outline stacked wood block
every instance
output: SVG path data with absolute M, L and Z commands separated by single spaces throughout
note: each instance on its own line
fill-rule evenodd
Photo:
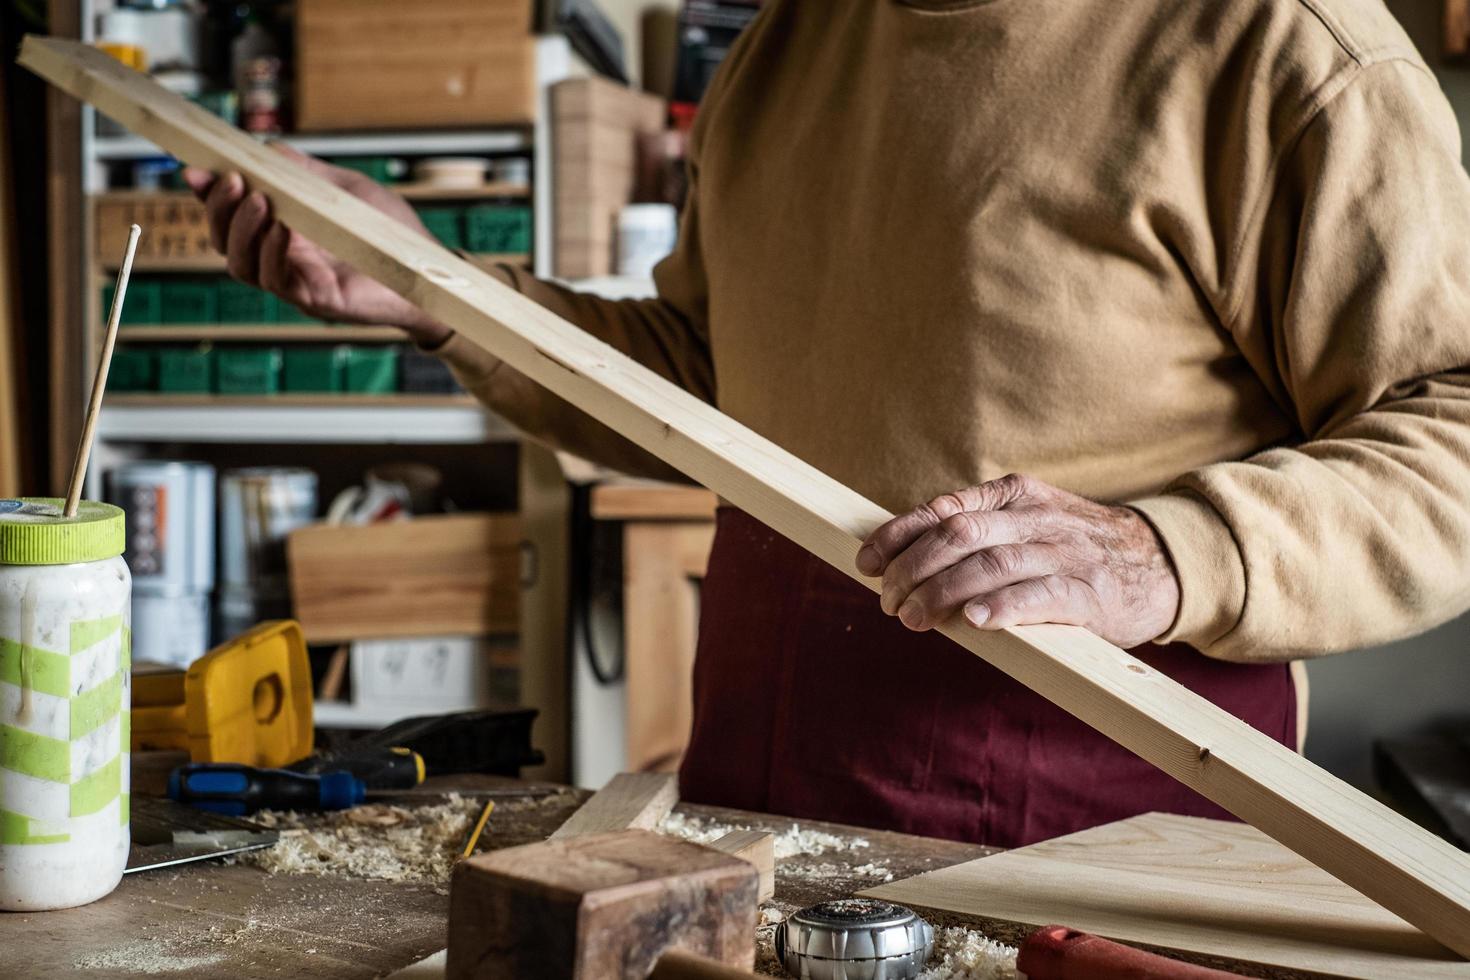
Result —
M 598 78 L 566 80 L 551 88 L 554 163 L 555 275 L 572 279 L 609 275 L 615 270 L 616 220 L 621 207 L 631 202 L 637 174 L 637 135 L 662 130 L 666 108 L 662 99 Z

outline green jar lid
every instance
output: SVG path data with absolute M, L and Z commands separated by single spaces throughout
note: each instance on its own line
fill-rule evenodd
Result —
M 76 517 L 67 519 L 62 514 L 65 501 L 60 498 L 16 498 L 0 500 L 0 564 L 27 565 L 69 564 L 102 560 L 121 555 L 125 545 L 125 524 L 123 511 L 119 507 L 99 502 L 81 500 Z

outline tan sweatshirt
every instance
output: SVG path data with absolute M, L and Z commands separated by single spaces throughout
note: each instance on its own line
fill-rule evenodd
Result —
M 1378 0 L 774 0 L 747 31 L 706 96 L 692 144 L 693 189 L 676 253 L 656 269 L 658 300 L 605 302 L 507 272 L 518 288 L 889 509 L 906 509 L 939 493 L 1019 470 L 1099 499 L 1130 502 L 1157 527 L 1180 573 L 1183 605 L 1166 640 L 1182 640 L 1225 660 L 1279 660 L 1385 642 L 1436 625 L 1470 606 L 1470 183 L 1460 164 L 1457 124 L 1434 78 Z M 456 336 L 443 351 L 471 391 L 532 434 L 618 466 L 660 472 L 650 459 Z

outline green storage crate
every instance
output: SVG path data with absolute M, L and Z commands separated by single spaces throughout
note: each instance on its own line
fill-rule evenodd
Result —
M 531 250 L 532 232 L 532 214 L 529 208 L 522 206 L 498 205 L 479 205 L 467 209 L 464 218 L 464 239 L 466 249 L 476 253 L 527 253 Z
M 191 348 L 164 348 L 158 352 L 157 388 L 161 392 L 174 394 L 210 393 L 212 386 L 213 348 L 207 343 Z
M 263 290 L 226 278 L 216 281 L 218 322 L 225 324 L 269 324 L 277 321 L 278 300 L 274 295 Z
M 295 305 L 283 300 L 278 300 L 275 306 L 275 322 L 282 324 L 322 324 L 321 320 L 308 314 Z
M 218 350 L 215 356 L 215 392 L 222 395 L 266 395 L 279 393 L 281 389 L 283 358 L 281 348 L 229 347 Z
M 115 348 L 108 375 L 107 392 L 119 393 L 152 391 L 156 388 L 158 363 L 156 351 L 146 347 L 119 346 Z
M 213 324 L 218 322 L 218 296 L 214 281 L 207 279 L 177 277 L 165 280 L 162 285 L 162 305 L 161 322 L 165 324 Z
M 350 357 L 350 348 L 344 344 L 330 347 L 309 346 L 291 347 L 285 351 L 282 387 L 286 393 L 339 393 L 345 389 L 347 365 Z
M 463 209 L 456 207 L 424 207 L 417 210 L 417 214 L 431 235 L 447 248 L 455 249 L 464 247 L 463 220 Z
M 134 278 L 129 284 L 120 318 L 120 325 L 155 325 L 161 322 L 162 295 L 160 281 L 144 278 Z M 102 288 L 100 322 L 105 323 L 110 311 L 115 290 L 115 283 L 108 283 Z
M 351 393 L 368 394 L 383 394 L 396 392 L 398 388 L 398 370 L 399 350 L 393 346 L 354 346 L 349 349 L 346 371 L 346 390 Z

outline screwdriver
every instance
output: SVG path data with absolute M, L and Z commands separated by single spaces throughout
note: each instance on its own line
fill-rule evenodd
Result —
M 365 783 L 347 771 L 305 774 L 279 769 L 263 769 L 233 763 L 201 763 L 178 767 L 169 775 L 168 796 L 176 801 L 196 808 L 234 816 L 249 814 L 261 809 L 290 810 L 337 810 L 350 808 L 363 802 L 367 795 Z

